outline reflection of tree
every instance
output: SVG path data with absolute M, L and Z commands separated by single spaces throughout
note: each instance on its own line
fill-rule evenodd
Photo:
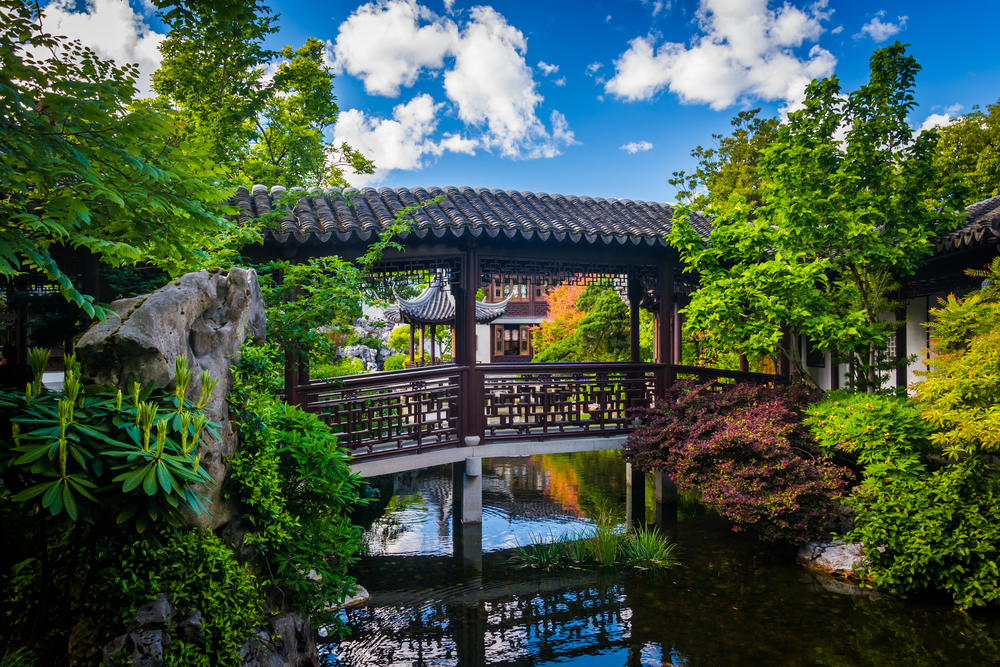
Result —
M 606 450 L 563 454 L 537 455 L 530 457 L 549 477 L 549 490 L 554 499 L 586 516 L 594 516 L 603 508 L 609 508 L 619 520 L 624 520 L 625 495 L 624 464 L 616 450 Z
M 413 495 L 394 495 L 386 506 L 383 516 L 373 523 L 371 527 L 363 533 L 363 541 L 368 547 L 370 551 L 383 552 L 387 549 L 389 543 L 397 539 L 406 532 L 412 529 L 415 525 L 412 521 L 408 523 L 403 521 L 402 517 L 415 510 L 426 509 L 426 505 L 421 495 L 415 494 Z

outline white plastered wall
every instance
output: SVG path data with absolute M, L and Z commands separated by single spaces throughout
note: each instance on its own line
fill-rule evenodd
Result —
M 476 363 L 488 364 L 490 360 L 491 345 L 492 343 L 490 335 L 490 325 L 476 324 Z

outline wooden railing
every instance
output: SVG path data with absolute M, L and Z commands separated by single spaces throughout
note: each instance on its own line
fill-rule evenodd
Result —
M 478 367 L 484 376 L 485 441 L 528 439 L 536 440 L 593 435 L 603 436 L 628 433 L 633 427 L 629 408 L 647 407 L 658 393 L 657 388 L 662 385 L 665 366 L 659 364 L 598 363 L 551 364 L 528 363 Z
M 319 415 L 340 435 L 340 444 L 350 450 L 356 460 L 405 453 L 419 453 L 438 448 L 459 446 L 459 406 L 463 369 L 454 365 L 441 365 L 425 368 L 373 373 L 299 385 L 296 389 L 304 408 Z
M 340 436 L 340 444 L 360 460 L 463 446 L 465 435 L 479 436 L 482 442 L 525 440 L 541 441 L 571 437 L 598 437 L 627 434 L 634 429 L 632 408 L 648 407 L 673 377 L 740 383 L 776 384 L 784 381 L 781 376 L 687 366 L 668 366 L 663 364 L 610 362 L 553 364 L 521 363 L 479 365 L 472 369 L 451 364 L 368 374 L 300 384 L 296 388 L 297 399 L 304 408 L 321 416 Z
M 778 375 L 719 369 L 680 365 L 673 365 L 672 369 L 674 376 L 679 379 L 693 379 L 703 381 L 716 380 L 724 384 L 740 384 L 744 383 L 761 384 L 787 384 L 787 378 Z

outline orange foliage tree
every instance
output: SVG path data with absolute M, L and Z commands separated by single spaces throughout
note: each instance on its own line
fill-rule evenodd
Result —
M 533 343 L 536 356 L 540 354 L 547 346 L 572 335 L 585 313 L 576 307 L 576 301 L 585 289 L 583 285 L 564 285 L 555 289 L 549 296 L 549 320 L 543 322 L 534 329 L 533 336 Z

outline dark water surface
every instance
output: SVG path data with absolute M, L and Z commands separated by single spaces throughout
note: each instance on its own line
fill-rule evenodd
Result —
M 451 521 L 451 467 L 429 469 L 395 479 L 396 493 L 366 535 L 371 551 L 354 573 L 373 596 L 368 604 L 341 613 L 352 631 L 347 640 L 320 645 L 325 665 L 443 665 L 720 666 L 990 665 L 1000 663 L 1000 616 L 993 610 L 965 615 L 941 601 L 896 599 L 867 593 L 841 580 L 809 573 L 794 563 L 795 549 L 761 542 L 751 535 L 733 533 L 729 523 L 682 500 L 677 523 L 663 526 L 680 543 L 681 566 L 655 573 L 608 569 L 565 569 L 549 573 L 514 568 L 507 563 L 512 546 L 569 532 L 584 533 L 595 510 L 610 506 L 624 521 L 625 471 L 616 451 L 484 460 L 484 514 L 481 561 L 470 549 L 469 533 L 460 529 L 457 545 Z M 647 493 L 647 517 L 653 518 L 651 487 Z

